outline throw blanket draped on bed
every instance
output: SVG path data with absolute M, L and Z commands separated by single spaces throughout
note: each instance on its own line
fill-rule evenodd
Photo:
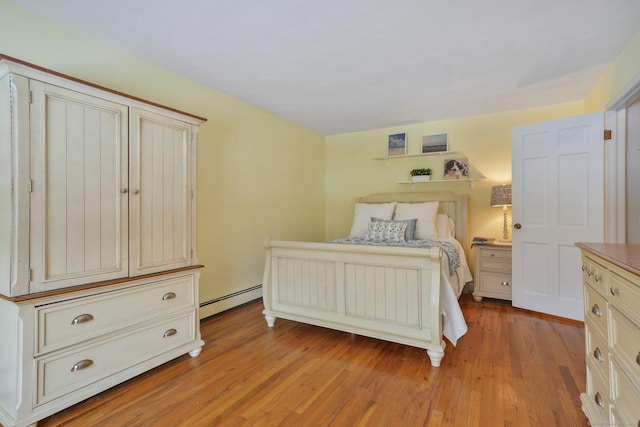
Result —
M 415 248 L 425 248 L 438 247 L 442 249 L 448 259 L 449 276 L 453 276 L 461 264 L 460 258 L 455 246 L 451 243 L 434 239 L 424 240 L 411 240 L 403 242 L 395 242 L 371 240 L 365 238 L 351 237 L 329 241 L 327 243 L 351 244 L 377 246 L 391 246 Z

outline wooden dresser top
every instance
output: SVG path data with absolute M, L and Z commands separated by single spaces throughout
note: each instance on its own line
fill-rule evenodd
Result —
M 595 254 L 619 267 L 636 275 L 640 276 L 640 244 L 625 244 L 603 243 L 585 243 L 579 242 L 575 244 L 580 248 Z

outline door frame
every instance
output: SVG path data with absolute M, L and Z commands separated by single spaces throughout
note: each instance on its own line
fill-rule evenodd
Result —
M 626 183 L 625 179 L 626 173 L 626 108 L 640 97 L 640 74 L 638 74 L 624 90 L 610 100 L 605 109 L 605 129 L 612 130 L 612 137 L 605 145 L 605 241 L 609 243 L 626 243 Z

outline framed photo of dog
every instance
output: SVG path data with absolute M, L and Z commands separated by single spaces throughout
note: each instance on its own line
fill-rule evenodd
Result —
M 469 164 L 468 159 L 464 158 L 450 158 L 443 160 L 444 164 L 444 174 L 443 178 L 446 180 L 469 179 Z

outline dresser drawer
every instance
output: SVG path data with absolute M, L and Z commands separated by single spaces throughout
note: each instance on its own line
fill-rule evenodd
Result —
M 609 302 L 624 312 L 635 322 L 640 324 L 640 286 L 632 282 L 624 276 L 625 272 L 621 271 L 619 275 L 613 272 L 612 271 L 609 277 Z
M 614 362 L 612 365 L 612 374 L 614 378 L 613 382 L 615 389 L 612 394 L 612 403 L 615 408 L 617 425 L 626 426 L 636 426 L 640 425 L 640 390 L 636 385 L 632 384 L 628 377 L 622 370 L 618 364 Z
M 591 258 L 587 256 L 583 256 L 582 259 L 583 280 L 605 296 L 608 292 L 607 288 L 606 279 L 607 269 Z
M 607 302 L 605 298 L 597 292 L 590 286 L 585 286 L 584 289 L 585 317 L 585 323 L 594 329 L 597 329 L 601 336 L 606 337 L 608 336 L 608 325 Z
M 585 326 L 586 344 L 586 353 L 585 358 L 587 362 L 591 367 L 594 373 L 600 380 L 608 396 L 609 394 L 609 351 L 606 339 L 602 338 L 599 334 L 594 331 L 592 331 L 588 324 Z
M 36 308 L 37 322 L 37 342 L 36 355 L 43 354 L 115 331 L 131 325 L 195 306 L 194 288 L 195 276 L 191 273 L 152 283 L 75 299 L 49 305 L 44 305 Z
M 70 352 L 43 358 L 36 361 L 37 370 L 36 403 L 38 405 L 79 389 L 141 362 L 195 340 L 196 336 L 196 327 L 195 310 L 172 317 L 162 322 L 125 333 Z
M 586 399 L 582 401 L 584 405 L 588 405 L 589 419 L 591 425 L 608 425 L 610 416 L 609 414 L 610 402 L 606 389 L 594 375 L 588 362 L 586 366 L 587 376 L 587 388 Z
M 619 362 L 635 380 L 640 388 L 640 328 L 614 307 L 611 307 L 611 350 Z

